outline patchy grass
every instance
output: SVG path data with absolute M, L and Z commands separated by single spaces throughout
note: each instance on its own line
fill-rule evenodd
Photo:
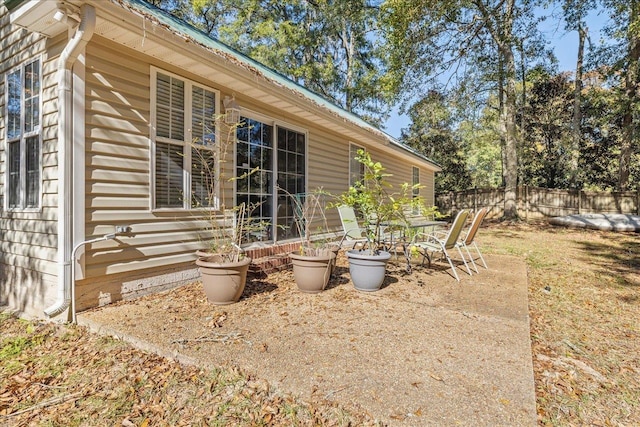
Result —
M 640 311 L 640 237 L 634 234 L 555 228 L 545 224 L 491 224 L 479 237 L 487 252 L 517 255 L 526 259 L 528 267 L 532 347 L 539 421 L 541 425 L 640 425 Z

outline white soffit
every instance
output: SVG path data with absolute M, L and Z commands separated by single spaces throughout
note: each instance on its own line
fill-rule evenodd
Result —
M 58 10 L 58 5 L 56 1 L 50 1 L 41 2 L 35 1 L 27 1 L 21 4 L 10 13 L 10 22 L 19 26 L 44 35 L 48 37 L 53 37 L 67 30 L 67 25 L 55 19 L 54 16 Z
M 125 28 L 108 19 L 99 18 L 96 26 L 95 33 L 114 42 L 128 47 L 143 54 L 153 57 L 211 81 L 227 88 L 235 93 L 250 97 L 275 108 L 282 109 L 289 114 L 301 117 L 308 120 L 316 118 L 308 110 L 279 98 L 268 92 L 264 79 L 254 75 L 250 75 L 250 80 L 241 78 L 242 71 L 230 67 L 224 60 L 213 55 L 203 55 L 203 49 L 165 32 L 163 39 L 159 33 L 163 31 L 150 21 L 141 19 L 137 32 Z M 183 44 L 183 49 L 176 49 L 170 44 L 165 43 L 171 37 L 173 44 Z M 212 74 L 212 67 L 216 70 Z

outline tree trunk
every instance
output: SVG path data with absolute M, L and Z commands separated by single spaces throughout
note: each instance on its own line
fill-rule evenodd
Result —
M 505 98 L 502 121 L 504 121 L 505 137 L 505 194 L 504 219 L 515 219 L 518 217 L 516 196 L 518 172 L 517 151 L 516 116 L 515 64 L 512 50 L 506 45 L 504 51 L 506 79 L 505 92 Z
M 504 63 L 500 49 L 498 52 L 498 91 L 497 89 L 499 103 L 498 110 L 499 114 L 498 127 L 498 133 L 500 141 L 501 157 L 501 166 L 502 186 L 506 186 L 506 151 L 505 147 L 506 143 L 506 123 L 504 119 L 505 103 L 505 72 Z
M 520 68 L 520 76 L 522 88 L 521 89 L 521 104 L 522 112 L 526 108 L 527 102 L 526 78 L 527 66 L 526 58 L 522 39 L 520 41 L 518 47 L 519 48 L 521 61 Z M 523 136 L 525 127 L 526 115 L 523 113 L 521 114 L 520 129 L 520 139 L 523 140 Z
M 639 101 L 638 97 L 639 77 L 638 69 L 640 56 L 640 41 L 636 31 L 629 30 L 629 50 L 625 75 L 625 90 L 626 96 L 622 121 L 623 132 L 619 162 L 619 170 L 618 191 L 624 191 L 628 190 L 630 171 L 630 163 L 637 137 L 636 126 L 634 122 L 634 111 Z M 631 2 L 631 6 L 629 27 L 633 27 L 639 19 L 639 5 L 637 0 Z
M 489 32 L 497 47 L 500 62 L 498 71 L 499 77 L 500 114 L 499 123 L 501 138 L 504 142 L 503 151 L 503 176 L 505 189 L 504 212 L 503 219 L 514 219 L 518 218 L 516 193 L 518 176 L 516 113 L 517 109 L 516 100 L 516 69 L 514 53 L 514 48 L 517 44 L 513 34 L 513 24 L 515 5 L 515 0 L 506 0 L 500 4 L 501 11 L 489 9 L 483 1 L 477 0 L 472 0 L 473 4 L 477 7 L 481 14 L 486 28 Z
M 500 40 L 498 45 L 504 62 L 505 82 L 504 109 L 501 115 L 504 122 L 505 137 L 505 188 L 504 219 L 518 219 L 517 202 L 517 186 L 518 172 L 517 149 L 516 110 L 516 69 L 513 51 L 513 20 L 514 0 L 507 0 L 506 7 L 503 27 L 501 29 Z
M 581 129 L 581 122 L 582 118 L 581 103 L 582 82 L 583 70 L 584 44 L 587 34 L 587 29 L 583 27 L 582 23 L 578 23 L 578 28 L 579 42 L 576 68 L 574 94 L 574 104 L 572 126 L 572 145 L 570 148 L 570 170 L 569 183 L 571 188 L 576 187 L 578 178 L 578 164 L 580 153 Z

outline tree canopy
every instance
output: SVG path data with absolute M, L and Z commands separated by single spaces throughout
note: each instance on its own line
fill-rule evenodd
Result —
M 412 119 L 400 139 L 444 166 L 436 181 L 436 191 L 458 190 L 475 186 L 505 185 L 505 216 L 515 217 L 515 187 L 520 184 L 562 188 L 637 189 L 640 178 L 640 145 L 638 139 L 638 116 L 640 112 L 640 0 L 421 0 L 147 0 L 153 4 L 188 21 L 206 33 L 255 58 L 338 105 L 378 125 L 383 125 L 391 108 L 397 106 Z M 540 31 L 540 23 L 546 20 L 567 31 L 579 34 L 577 45 L 567 47 L 576 52 L 575 69 L 559 70 L 548 35 Z M 590 17 L 600 14 L 611 17 L 600 36 L 590 33 Z

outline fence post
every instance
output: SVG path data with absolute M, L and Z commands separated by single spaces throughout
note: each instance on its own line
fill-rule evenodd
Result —
M 636 211 L 636 214 L 639 215 L 640 215 L 640 188 L 638 188 L 637 191 Z
M 477 212 L 477 187 L 474 187 L 474 212 Z
M 581 209 L 582 193 L 582 189 L 578 189 L 578 215 L 582 214 L 581 213 Z

